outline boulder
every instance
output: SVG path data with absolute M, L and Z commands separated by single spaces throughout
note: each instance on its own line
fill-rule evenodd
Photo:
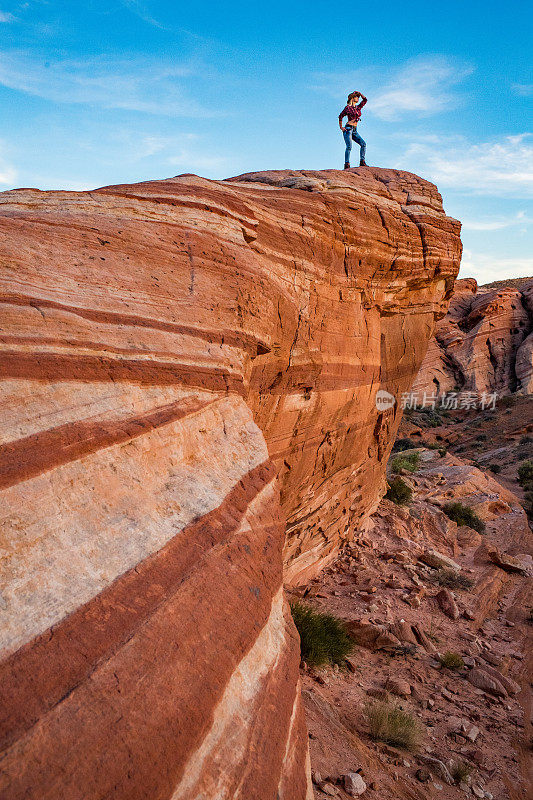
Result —
M 507 697 L 508 694 L 501 680 L 500 680 L 492 675 L 485 669 L 476 667 L 468 672 L 468 679 L 475 687 L 495 696 L 500 697 Z
M 389 677 L 386 683 L 385 688 L 391 693 L 400 697 L 407 697 L 411 695 L 411 685 L 406 681 L 400 678 L 393 677 Z
M 512 573 L 516 573 L 524 575 L 528 574 L 531 568 L 530 562 L 524 558 L 516 557 L 506 553 L 503 553 L 496 549 L 489 551 L 488 555 L 491 561 L 505 571 Z
M 442 588 L 435 597 L 441 610 L 451 619 L 456 620 L 460 617 L 460 612 L 455 600 L 453 593 L 448 588 Z
M 437 653 L 437 648 L 418 624 L 412 626 L 412 629 L 415 636 L 420 645 L 429 653 Z
M 439 568 L 452 569 L 458 572 L 461 571 L 461 566 L 449 557 L 433 549 L 428 549 L 419 555 L 419 560 L 432 567 L 437 569 Z
M 358 797 L 366 791 L 367 786 L 361 775 L 355 772 L 349 772 L 343 776 L 343 786 L 346 793 L 351 797 Z
M 486 673 L 503 685 L 506 691 L 510 695 L 517 695 L 521 690 L 521 686 L 515 681 L 507 676 L 502 674 L 499 670 L 489 664 L 485 664 L 481 669 Z
M 345 623 L 346 628 L 357 645 L 374 650 L 393 650 L 397 647 L 402 646 L 400 640 L 388 631 L 386 627 L 382 625 L 362 620 L 346 620 Z
M 432 756 L 420 754 L 417 759 L 422 762 L 425 766 L 429 768 L 433 774 L 445 781 L 449 786 L 454 784 L 453 778 L 444 762 L 437 758 Z
M 419 643 L 414 633 L 411 625 L 402 619 L 394 622 L 390 627 L 390 632 L 399 639 L 400 642 L 406 642 L 418 645 Z

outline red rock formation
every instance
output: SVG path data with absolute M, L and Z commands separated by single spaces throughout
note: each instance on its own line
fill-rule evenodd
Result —
M 78 193 L 19 190 L 0 195 L 0 249 L 2 420 L 2 671 L 0 795 L 10 798 L 212 798 L 310 798 L 305 730 L 299 698 L 297 637 L 282 596 L 283 516 L 279 508 L 277 472 L 288 526 L 285 555 L 288 579 L 300 579 L 326 563 L 378 503 L 385 459 L 399 420 L 398 408 L 379 413 L 373 401 L 380 386 L 395 394 L 406 390 L 423 357 L 435 318 L 443 315 L 460 259 L 459 224 L 445 216 L 436 188 L 409 173 L 367 169 L 363 172 L 261 173 L 215 182 L 192 176 Z
M 478 287 L 475 279 L 463 279 L 456 282 L 448 313 L 438 324 L 419 373 L 413 385 L 413 392 L 417 392 L 422 400 L 423 392 L 442 394 L 458 389 L 479 392 L 495 392 L 500 396 L 519 391 L 526 394 L 533 393 L 533 282 L 518 286 Z

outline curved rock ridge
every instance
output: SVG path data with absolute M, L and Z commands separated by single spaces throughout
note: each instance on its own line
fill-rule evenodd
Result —
M 524 394 L 533 394 L 533 280 L 519 285 L 506 286 L 504 281 L 494 287 L 478 286 L 474 279 L 457 280 L 448 313 L 438 324 L 422 365 L 413 385 L 413 391 L 442 394 L 456 389 L 479 392 L 495 392 L 500 397 L 517 392 Z
M 405 392 L 421 362 L 436 319 L 444 314 L 460 260 L 459 222 L 445 216 L 436 187 L 408 173 L 368 169 L 349 171 L 255 173 L 217 182 L 192 175 L 76 193 L 23 189 L 0 194 L 1 409 L 2 575 L 1 613 L 0 795 L 17 798 L 231 798 L 311 799 L 307 739 L 298 688 L 298 641 L 282 592 L 283 562 L 288 582 L 300 582 L 321 568 L 365 521 L 379 500 L 386 458 L 399 421 L 398 403 L 389 410 L 376 407 L 376 391 Z

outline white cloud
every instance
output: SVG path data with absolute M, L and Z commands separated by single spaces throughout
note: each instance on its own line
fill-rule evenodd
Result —
M 392 80 L 369 103 L 369 110 L 383 120 L 396 120 L 405 112 L 427 115 L 435 114 L 456 107 L 459 101 L 458 97 L 450 90 L 472 73 L 473 67 L 457 63 L 443 56 L 435 56 L 416 59 L 409 62 L 393 76 Z
M 4 142 L 0 141 L 0 186 L 5 186 L 12 187 L 15 183 L 17 179 L 17 170 L 7 160 L 3 152 L 7 148 Z
M 473 66 L 442 55 L 426 55 L 405 62 L 401 67 L 385 72 L 374 67 L 345 73 L 315 73 L 313 89 L 326 92 L 340 98 L 347 95 L 349 91 L 356 89 L 364 92 L 369 98 L 366 110 L 383 120 L 394 121 L 405 115 L 426 116 L 449 110 L 460 104 L 461 98 L 453 88 L 473 72 Z
M 169 158 L 167 163 L 177 166 L 194 169 L 219 170 L 229 168 L 231 163 L 235 163 L 234 160 L 224 156 L 210 156 L 195 152 L 183 147 L 177 154 Z
M 133 13 L 145 22 L 150 25 L 164 30 L 166 27 L 150 14 L 144 3 L 140 2 L 140 0 L 122 0 L 122 4 Z
M 412 143 L 397 165 L 428 177 L 441 188 L 452 188 L 469 194 L 502 196 L 522 198 L 533 196 L 533 134 L 525 133 L 514 136 L 508 136 L 496 141 L 477 144 L 472 144 L 462 137 L 442 137 L 440 141 L 431 144 L 424 140 L 419 140 Z
M 17 173 L 14 167 L 0 162 L 0 185 L 5 186 L 12 186 L 16 181 L 17 177 Z
M 12 13 L 0 11 L 0 23 L 7 23 L 15 21 L 15 18 Z
M 173 116 L 206 116 L 206 111 L 197 102 L 187 97 L 183 85 L 184 79 L 193 75 L 192 69 L 188 65 L 145 58 L 132 58 L 116 59 L 108 57 L 96 57 L 84 60 L 69 59 L 44 61 L 24 52 L 0 51 L 0 84 L 10 88 L 34 95 L 59 103 L 76 103 L 91 104 L 107 108 L 121 109 Z
M 462 230 L 483 231 L 488 231 L 501 230 L 507 228 L 526 225 L 530 224 L 533 220 L 527 216 L 523 210 L 510 217 L 502 217 L 485 220 L 465 219 L 462 220 Z
M 516 83 L 512 85 L 512 90 L 517 94 L 521 96 L 529 96 L 533 94 L 533 84 L 520 84 Z
M 473 277 L 481 284 L 508 278 L 527 277 L 533 276 L 533 258 L 524 257 L 510 258 L 504 258 L 484 253 L 477 253 L 465 248 L 463 254 L 459 278 Z

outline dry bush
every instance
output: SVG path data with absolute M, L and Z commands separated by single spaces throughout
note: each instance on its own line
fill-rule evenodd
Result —
M 417 718 L 397 704 L 389 701 L 374 701 L 368 703 L 364 709 L 365 718 L 370 730 L 370 737 L 376 741 L 380 741 L 411 751 L 417 750 L 421 743 L 424 731 L 423 727 Z

